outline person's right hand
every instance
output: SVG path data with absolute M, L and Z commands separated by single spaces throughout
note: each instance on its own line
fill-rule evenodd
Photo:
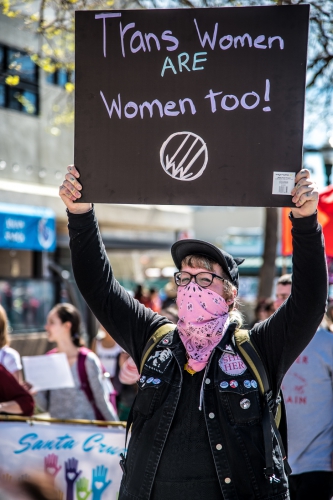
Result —
M 81 196 L 82 185 L 76 180 L 81 176 L 77 170 L 74 165 L 69 165 L 67 168 L 68 172 L 65 176 L 63 183 L 59 189 L 59 194 L 62 200 L 70 212 L 76 214 L 80 214 L 88 212 L 92 207 L 91 203 L 78 203 L 76 202 Z

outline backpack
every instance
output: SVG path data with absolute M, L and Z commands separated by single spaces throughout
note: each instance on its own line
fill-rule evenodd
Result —
M 272 429 L 278 441 L 283 458 L 285 471 L 288 476 L 292 472 L 288 462 L 285 450 L 287 447 L 287 437 L 286 416 L 282 392 L 280 391 L 276 400 L 272 397 L 273 393 L 270 387 L 268 379 L 264 365 L 259 355 L 250 340 L 250 335 L 248 330 L 236 330 L 234 334 L 235 341 L 238 348 L 258 383 L 259 388 L 264 400 L 263 423 L 263 431 L 265 447 L 265 457 L 266 467 L 264 470 L 265 476 L 271 483 L 280 481 L 274 474 L 273 450 Z M 144 365 L 150 353 L 153 349 L 167 334 L 175 329 L 177 325 L 171 324 L 166 324 L 157 329 L 148 341 L 144 349 L 140 365 L 140 374 L 142 373 Z
M 86 358 L 89 353 L 93 351 L 85 347 L 80 347 L 78 354 L 78 371 L 79 377 L 81 384 L 81 388 L 85 393 L 94 411 L 96 420 L 104 421 L 106 420 L 103 415 L 98 408 L 95 401 L 92 390 L 90 386 L 88 377 L 85 365 Z M 115 399 L 116 394 L 110 381 L 108 381 L 112 390 L 109 394 L 109 400 L 115 412 L 116 412 Z M 45 353 L 48 354 L 53 354 L 58 352 L 57 347 Z M 104 368 L 101 364 L 102 368 L 103 374 L 106 372 Z

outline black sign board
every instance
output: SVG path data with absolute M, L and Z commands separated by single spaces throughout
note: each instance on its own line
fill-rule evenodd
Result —
M 76 91 L 75 114 L 75 163 L 81 174 L 83 189 L 82 201 L 120 203 L 261 206 L 285 206 L 291 204 L 288 187 L 293 184 L 292 175 L 301 168 L 307 44 L 309 5 L 296 6 L 114 11 L 76 11 Z

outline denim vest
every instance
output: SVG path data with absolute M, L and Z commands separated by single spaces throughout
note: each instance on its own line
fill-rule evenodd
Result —
M 220 485 L 224 500 L 285 500 L 289 499 L 287 478 L 284 471 L 282 455 L 277 440 L 272 433 L 275 472 L 278 482 L 269 482 L 264 476 L 265 460 L 264 443 L 262 425 L 262 411 L 263 403 L 256 380 L 246 365 L 233 341 L 233 327 L 229 328 L 223 339 L 213 352 L 205 371 L 201 394 L 202 404 L 211 448 Z M 138 394 L 133 407 L 133 419 L 132 430 L 120 489 L 119 500 L 149 500 L 158 465 L 178 403 L 182 385 L 184 365 L 186 361 L 185 350 L 176 330 L 164 337 L 149 355 L 140 378 Z

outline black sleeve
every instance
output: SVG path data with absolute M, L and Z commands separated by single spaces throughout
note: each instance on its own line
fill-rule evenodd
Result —
M 104 247 L 98 227 L 98 223 L 93 210 L 83 214 L 72 214 L 68 212 L 70 244 L 73 272 L 79 289 L 91 310 L 99 321 L 120 346 L 131 355 L 135 362 L 139 367 L 143 350 L 147 341 L 154 332 L 162 325 L 170 322 L 164 317 L 147 308 L 131 297 L 115 278 Z
M 321 322 L 325 311 L 328 291 L 327 271 L 323 237 L 321 227 L 318 223 L 316 214 L 303 218 L 296 218 L 290 217 L 292 222 L 293 250 L 293 269 L 291 295 L 283 305 L 267 320 L 256 325 L 251 332 L 251 340 L 258 351 L 266 366 L 267 371 L 270 377 L 271 386 L 275 393 L 279 388 L 285 373 L 311 340 Z

